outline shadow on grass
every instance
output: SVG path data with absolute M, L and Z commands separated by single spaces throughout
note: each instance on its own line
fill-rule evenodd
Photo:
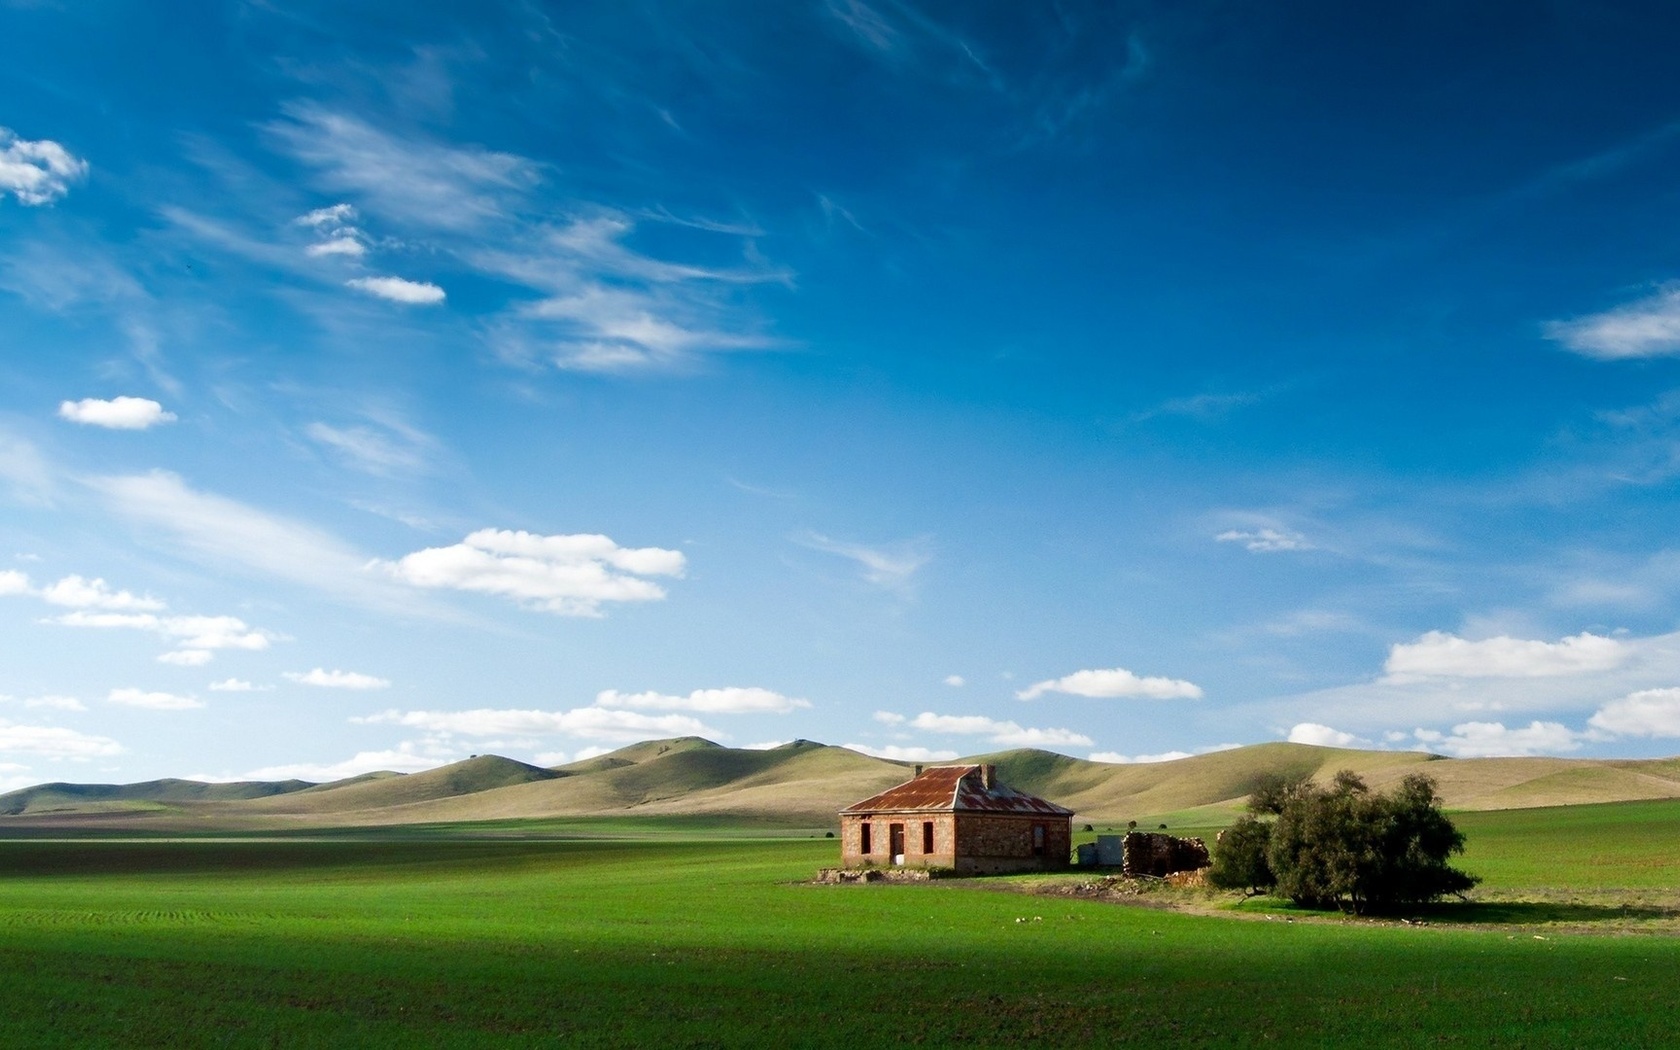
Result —
M 1520 901 L 1471 902 L 1440 904 L 1419 911 L 1417 915 L 1430 921 L 1499 925 L 1529 925 L 1567 923 L 1589 924 L 1622 921 L 1645 921 L 1680 917 L 1680 909 L 1642 904 L 1600 904 L 1580 902 Z

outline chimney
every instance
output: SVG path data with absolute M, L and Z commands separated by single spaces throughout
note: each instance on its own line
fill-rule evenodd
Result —
M 921 776 L 923 772 L 923 764 L 916 764 L 914 767 L 914 776 L 917 777 Z
M 996 785 L 996 768 L 994 764 L 985 764 L 981 766 L 983 788 L 989 791 L 993 789 Z

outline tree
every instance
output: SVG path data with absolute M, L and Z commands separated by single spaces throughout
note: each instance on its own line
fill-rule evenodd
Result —
M 1217 840 L 1208 878 L 1214 887 L 1244 891 L 1246 896 L 1256 896 L 1267 892 L 1277 883 L 1267 858 L 1272 825 L 1253 816 L 1245 816 L 1221 833 Z
M 1255 814 L 1267 813 L 1277 815 L 1290 800 L 1311 787 L 1311 771 L 1299 771 L 1294 773 L 1278 772 L 1262 773 L 1256 780 L 1249 796 L 1248 808 Z
M 1447 894 L 1463 894 L 1480 880 L 1448 865 L 1450 855 L 1462 852 L 1464 837 L 1441 810 L 1433 779 L 1423 774 L 1409 774 L 1391 795 L 1372 793 L 1362 779 L 1350 771 L 1340 771 L 1326 789 L 1301 782 L 1277 803 L 1277 819 L 1268 839 L 1267 860 L 1276 880 L 1276 891 L 1307 907 L 1338 907 L 1358 913 L 1381 908 L 1429 902 Z

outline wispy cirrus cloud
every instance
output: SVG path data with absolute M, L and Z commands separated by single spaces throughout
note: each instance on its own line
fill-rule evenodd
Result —
M 94 477 L 84 480 L 120 516 L 163 536 L 175 550 L 218 567 L 234 566 L 258 574 L 303 585 L 380 609 L 417 612 L 413 593 L 365 570 L 370 559 L 343 541 L 305 522 L 258 509 L 230 498 L 193 489 L 178 475 L 157 469 L 145 474 Z
M 380 129 L 366 120 L 311 104 L 293 104 L 267 128 L 272 143 L 308 168 L 317 187 L 351 198 L 297 220 L 319 234 L 307 253 L 360 260 L 372 245 L 355 220 L 365 210 L 396 226 L 404 239 L 429 248 L 478 275 L 518 289 L 518 294 L 484 318 L 488 341 L 501 360 L 521 366 L 626 374 L 686 368 L 708 353 L 772 349 L 778 345 L 728 293 L 730 287 L 790 281 L 787 270 L 764 263 L 753 243 L 764 232 L 752 224 L 708 222 L 677 217 L 661 207 L 624 209 L 569 197 L 551 182 L 552 170 L 526 157 Z M 740 244 L 734 264 L 677 261 L 631 246 L 640 225 L 678 226 L 712 242 Z M 348 282 L 358 291 L 410 305 L 436 305 L 447 297 L 441 285 L 398 277 L 367 275 Z
M 1546 337 L 1579 354 L 1604 360 L 1636 359 L 1680 354 L 1680 282 L 1670 282 L 1648 297 L 1601 312 L 1561 321 L 1550 321 L 1542 327 Z
M 421 472 L 429 466 L 435 443 L 430 437 L 413 428 L 372 425 L 362 423 L 340 426 L 318 421 L 304 427 L 305 435 L 345 464 L 364 473 L 380 476 Z
M 859 566 L 867 583 L 890 590 L 901 590 L 909 585 L 914 575 L 933 559 L 925 538 L 878 546 L 835 539 L 820 533 L 807 532 L 794 536 L 793 541 L 803 546 L 849 559 Z
M 1248 551 L 1258 553 L 1269 553 L 1312 550 L 1314 546 L 1302 534 L 1269 527 L 1250 530 L 1228 530 L 1213 536 L 1217 543 L 1239 543 Z
M 266 133 L 283 150 L 313 170 L 313 181 L 324 190 L 353 196 L 360 206 L 409 227 L 457 232 L 476 230 L 501 219 L 543 178 L 542 166 L 524 157 L 474 146 L 457 146 L 390 134 L 355 116 L 310 103 L 293 103 L 282 107 L 283 116 L 265 126 Z

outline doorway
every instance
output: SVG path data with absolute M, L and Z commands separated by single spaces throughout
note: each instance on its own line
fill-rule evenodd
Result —
M 903 823 L 891 823 L 889 832 L 890 853 L 893 864 L 902 866 L 904 862 L 905 842 L 905 828 Z

